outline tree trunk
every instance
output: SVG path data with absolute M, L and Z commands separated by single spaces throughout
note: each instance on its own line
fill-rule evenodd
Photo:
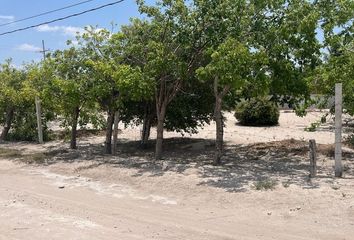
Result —
M 71 137 L 70 148 L 73 149 L 77 149 L 77 127 L 78 121 L 80 110 L 80 108 L 78 107 L 76 107 L 73 114 L 73 118 L 71 130 Z
M 145 112 L 144 116 L 142 132 L 141 137 L 141 146 L 145 149 L 150 136 L 152 122 L 155 114 L 154 113 L 151 109 L 150 104 L 147 104 L 145 108 Z
M 114 117 L 114 122 L 113 139 L 113 149 L 112 151 L 114 155 L 117 153 L 118 134 L 118 125 L 120 120 L 119 111 L 116 111 Z
M 109 110 L 108 113 L 106 125 L 106 132 L 105 149 L 105 153 L 108 154 L 112 154 L 112 138 L 113 126 L 114 118 L 113 111 L 111 110 Z
M 157 135 L 156 144 L 155 155 L 155 159 L 157 160 L 161 159 L 162 155 L 163 134 L 164 132 L 164 124 L 167 106 L 166 102 L 163 102 L 163 103 L 160 108 L 158 106 L 157 109 L 157 121 L 158 119 L 157 126 Z
M 216 143 L 215 141 L 216 146 L 216 150 L 215 154 L 214 161 L 213 160 L 214 165 L 218 165 L 221 163 L 221 159 L 223 152 L 223 122 L 221 109 L 222 107 L 222 99 L 220 96 L 216 96 L 216 99 L 214 113 L 214 119 L 216 123 Z
M 145 120 L 144 118 L 142 134 L 141 139 L 141 146 L 144 148 L 146 148 L 148 140 L 149 140 L 151 129 L 152 120 L 151 116 L 148 116 Z
M 5 140 L 11 127 L 12 122 L 14 117 L 14 109 L 13 107 L 9 107 L 7 110 L 6 114 L 6 118 L 4 127 L 2 132 L 1 133 L 0 138 L 0 142 Z
M 155 154 L 155 158 L 156 160 L 161 159 L 162 155 L 163 134 L 164 128 L 163 130 L 166 114 L 166 110 L 168 105 L 173 99 L 176 95 L 181 87 L 182 81 L 181 79 L 176 80 L 176 82 L 170 86 L 170 88 L 167 87 L 167 83 L 171 80 L 166 76 L 165 76 L 160 79 L 160 85 L 159 89 L 156 89 L 155 94 L 156 105 L 157 125 L 157 134 Z
M 222 105 L 222 102 L 224 97 L 230 89 L 231 87 L 228 85 L 224 86 L 221 92 L 219 94 L 219 80 L 217 76 L 216 78 L 215 76 L 213 88 L 214 87 L 215 104 L 214 113 L 214 120 L 216 124 L 216 143 L 215 141 L 216 146 L 216 150 L 215 154 L 214 161 L 213 160 L 214 165 L 219 165 L 221 162 L 221 158 L 223 154 L 223 133 L 224 135 L 223 128 Z

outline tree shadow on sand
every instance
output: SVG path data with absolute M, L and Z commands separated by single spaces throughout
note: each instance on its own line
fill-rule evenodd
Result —
M 77 170 L 82 171 L 92 168 L 96 168 L 102 165 L 107 165 L 111 167 L 130 168 L 137 170 L 133 177 L 145 175 L 152 177 L 159 177 L 170 171 L 183 174 L 189 169 L 197 169 L 196 173 L 201 180 L 199 185 L 205 185 L 223 189 L 229 192 L 240 192 L 249 190 L 255 183 L 271 179 L 284 186 L 292 184 L 311 189 L 320 187 L 316 181 L 312 181 L 309 176 L 308 143 L 303 141 L 287 140 L 247 145 L 226 145 L 223 160 L 221 166 L 213 166 L 214 144 L 213 140 L 186 138 L 171 138 L 164 141 L 164 159 L 154 161 L 154 140 L 149 141 L 145 147 L 141 146 L 139 141 L 129 141 L 125 139 L 120 139 L 117 155 L 113 156 L 104 154 L 103 144 L 94 144 L 88 143 L 80 145 L 78 150 L 72 150 L 56 147 L 50 148 L 36 159 L 28 157 L 32 161 L 26 161 L 29 163 L 49 165 L 61 162 L 67 163 L 82 162 L 91 162 L 82 166 Z M 327 145 L 318 145 L 319 156 L 318 165 L 318 179 L 323 178 L 332 179 L 333 171 L 332 160 L 333 149 Z M 354 153 L 344 152 L 345 168 L 345 175 L 350 178 L 354 176 Z

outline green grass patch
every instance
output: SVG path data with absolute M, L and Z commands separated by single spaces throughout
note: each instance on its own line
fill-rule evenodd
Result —
M 265 180 L 260 180 L 256 182 L 253 184 L 253 188 L 256 190 L 274 190 L 277 184 L 278 183 L 274 180 L 270 179 L 263 179 Z

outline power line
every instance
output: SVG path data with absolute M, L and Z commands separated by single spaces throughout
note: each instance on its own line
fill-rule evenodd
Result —
M 73 14 L 63 17 L 52 20 L 34 25 L 29 26 L 27 27 L 21 28 L 6 32 L 0 33 L 0 36 L 6 35 L 17 32 L 26 30 L 44 25 L 64 20 L 70 18 L 85 14 L 86 13 L 95 11 L 100 9 L 105 8 L 109 6 L 115 5 L 125 1 L 126 0 L 120 0 L 118 1 L 112 2 L 98 7 L 83 11 L 84 12 L 81 12 Z
M 93 0 L 87 0 L 74 4 L 70 5 L 57 9 L 45 12 L 32 16 L 28 17 L 13 21 L 5 23 L 0 25 L 0 27 L 6 26 L 11 24 L 20 22 L 31 19 L 46 15 L 63 10 L 67 9 L 80 5 L 90 2 L 95 1 Z

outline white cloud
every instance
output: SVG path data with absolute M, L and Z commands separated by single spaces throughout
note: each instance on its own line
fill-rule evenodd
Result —
M 27 43 L 23 43 L 25 44 L 22 44 L 16 47 L 15 49 L 17 50 L 24 51 L 37 52 L 43 50 L 39 47 L 37 47 L 33 45 Z
M 80 43 L 76 40 L 72 40 L 71 43 L 73 46 L 78 46 L 79 44 Z
M 50 26 L 46 24 L 47 25 L 42 25 L 37 27 L 36 30 L 40 32 L 55 32 L 60 30 L 61 29 L 57 26 Z
M 9 22 L 15 20 L 15 17 L 10 15 L 0 15 L 0 23 Z
M 65 35 L 76 36 L 77 33 L 83 33 L 85 30 L 83 28 L 77 27 L 68 26 L 66 27 L 62 27 L 62 30 Z
M 42 25 L 36 28 L 37 31 L 40 32 L 59 32 L 65 35 L 70 36 L 76 36 L 77 33 L 83 33 L 85 30 L 83 28 L 70 26 L 50 26 L 46 24 L 47 25 Z
M 12 63 L 11 62 L 11 67 L 15 68 L 16 69 L 20 70 L 24 69 L 24 66 L 23 65 L 19 65 Z
M 16 18 L 13 16 L 0 15 L 0 19 L 5 20 L 13 20 Z

